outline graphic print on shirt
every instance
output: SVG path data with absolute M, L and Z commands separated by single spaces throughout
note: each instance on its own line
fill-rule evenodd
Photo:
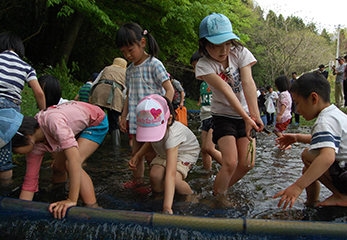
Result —
M 210 88 L 207 84 L 206 84 L 201 87 L 201 106 L 205 106 L 207 105 L 209 106 L 211 104 L 212 100 L 212 92 Z
M 229 85 L 233 90 L 235 94 L 241 93 L 243 89 L 242 88 L 240 72 L 240 70 L 238 67 L 234 72 L 232 67 L 228 67 L 225 71 L 218 74 L 223 80 L 229 84 Z

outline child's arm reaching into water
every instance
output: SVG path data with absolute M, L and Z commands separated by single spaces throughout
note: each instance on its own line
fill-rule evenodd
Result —
M 128 163 L 129 167 L 129 171 L 130 170 L 134 171 L 138 169 L 136 167 L 138 163 L 149 150 L 151 150 L 152 147 L 150 142 L 147 142 L 143 144 L 143 145 L 129 161 Z
M 67 210 L 69 208 L 77 205 L 77 203 L 80 191 L 81 177 L 81 159 L 78 148 L 72 147 L 64 150 L 67 160 L 67 168 L 69 175 L 69 192 L 68 199 L 50 204 L 49 209 L 50 212 L 53 213 L 55 218 L 64 218 Z
M 173 214 L 172 208 L 175 191 L 175 185 L 177 169 L 178 146 L 166 150 L 167 155 L 166 164 L 165 178 L 164 197 L 163 209 L 163 213 Z
M 330 166 L 334 163 L 335 159 L 335 150 L 332 148 L 326 147 L 320 149 L 317 156 L 311 164 L 306 170 L 300 178 L 293 184 L 284 190 L 276 194 L 273 198 L 277 198 L 282 196 L 278 204 L 278 207 L 281 207 L 283 203 L 283 209 L 284 211 L 289 204 L 289 208 L 291 208 L 296 200 L 303 190 L 309 186 L 315 181 L 321 177 L 324 173 L 328 171 Z
M 309 134 L 283 134 L 282 136 L 276 139 L 276 144 L 274 145 L 278 145 L 278 148 L 282 149 L 286 149 L 286 147 L 296 142 L 309 143 L 311 142 L 311 135 Z
M 229 103 L 232 108 L 242 117 L 245 122 L 245 127 L 248 140 L 252 140 L 251 135 L 250 137 L 250 132 L 253 128 L 259 131 L 259 128 L 254 120 L 249 117 L 247 113 L 243 108 L 240 102 L 229 85 L 215 73 L 201 76 L 202 79 L 222 93 L 225 97 Z M 262 121 L 260 125 L 263 125 Z

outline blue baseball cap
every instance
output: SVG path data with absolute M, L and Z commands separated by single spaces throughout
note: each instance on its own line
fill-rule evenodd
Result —
M 23 119 L 23 115 L 15 110 L 11 108 L 3 108 L 5 109 L 0 109 L 0 148 L 2 148 L 9 143 L 18 130 L 22 123 Z
M 229 40 L 234 39 L 240 40 L 240 39 L 237 35 L 233 33 L 232 26 L 231 22 L 230 21 L 226 16 L 222 14 L 212 13 L 213 14 L 209 15 L 203 19 L 200 25 L 199 30 L 199 38 L 205 38 L 210 42 L 214 44 L 220 44 Z

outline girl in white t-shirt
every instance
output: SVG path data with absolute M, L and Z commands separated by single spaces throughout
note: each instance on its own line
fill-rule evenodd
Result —
M 150 179 L 153 191 L 158 192 L 164 191 L 164 195 L 163 212 L 169 214 L 173 214 L 172 206 L 175 191 L 184 195 L 189 195 L 193 193 L 188 183 L 184 180 L 187 176 L 190 169 L 196 162 L 199 156 L 200 149 L 198 140 L 192 131 L 186 126 L 175 120 L 175 113 L 171 102 L 165 97 L 155 94 L 146 97 L 141 100 L 136 109 L 137 121 L 137 133 L 136 135 L 137 141 L 146 142 L 133 157 L 129 162 L 129 169 L 134 171 L 137 167 L 137 165 L 144 155 L 153 148 L 157 155 L 152 161 L 150 166 Z
M 244 47 L 238 42 L 239 38 L 232 32 L 232 26 L 229 19 L 222 14 L 213 13 L 202 20 L 199 30 L 200 39 L 199 51 L 205 56 L 198 61 L 195 69 L 197 78 L 206 81 L 213 93 L 211 112 L 213 116 L 213 139 L 214 143 L 218 143 L 222 156 L 222 166 L 216 177 L 214 185 L 214 195 L 226 193 L 227 189 L 239 180 L 254 166 L 255 140 L 251 138 L 251 130 L 261 131 L 263 127 L 263 123 L 260 117 L 257 102 L 256 86 L 252 77 L 251 67 L 256 63 L 256 60 L 250 51 Z M 247 150 L 251 140 L 253 143 L 253 150 L 250 155 Z

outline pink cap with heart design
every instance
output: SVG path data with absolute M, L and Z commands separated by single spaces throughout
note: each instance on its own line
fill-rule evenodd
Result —
M 139 142 L 155 142 L 160 140 L 164 137 L 167 127 L 167 122 L 170 116 L 170 111 L 166 99 L 161 96 L 157 94 L 153 94 L 148 96 L 147 96 L 142 99 L 137 106 L 136 110 L 137 118 L 137 127 L 136 140 Z

